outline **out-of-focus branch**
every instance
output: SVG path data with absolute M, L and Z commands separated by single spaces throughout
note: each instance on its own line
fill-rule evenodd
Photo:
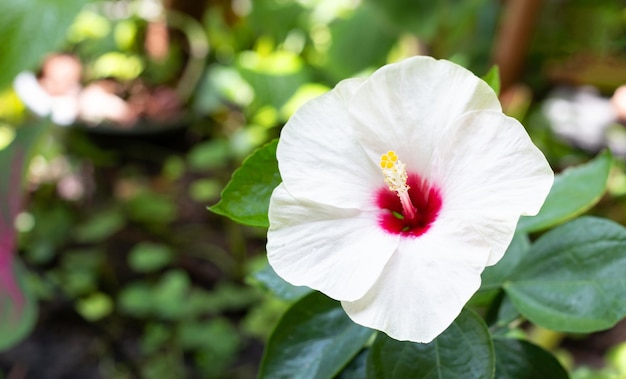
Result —
M 516 82 L 523 69 L 523 65 L 531 38 L 533 34 L 533 30 L 537 16 L 542 0 L 508 0 L 505 4 L 504 13 L 499 33 L 495 42 L 493 55 L 494 61 L 499 67 L 501 78 L 501 87 L 503 91 Z
M 208 1 L 202 0 L 166 0 L 163 2 L 166 9 L 174 10 L 188 15 L 195 18 L 199 21 L 201 21 L 205 11 Z

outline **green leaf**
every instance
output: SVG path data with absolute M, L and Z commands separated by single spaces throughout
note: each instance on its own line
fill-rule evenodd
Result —
M 367 358 L 370 350 L 366 348 L 361 351 L 341 372 L 337 379 L 361 379 L 366 378 Z
M 310 293 L 313 290 L 305 286 L 294 286 L 287 282 L 278 275 L 269 264 L 266 264 L 264 268 L 256 272 L 252 276 L 252 278 L 275 295 L 283 300 L 290 301 L 296 300 Z
M 276 148 L 279 140 L 274 140 L 257 150 L 243 162 L 242 166 L 235 171 L 230 181 L 222 192 L 220 201 L 209 209 L 215 213 L 228 217 L 237 222 L 248 225 L 262 227 L 269 227 L 268 214 L 270 197 L 275 187 L 279 185 L 281 181 L 276 158 Z
M 403 341 L 397 341 L 381 333 L 377 337 L 370 350 L 368 360 L 367 379 L 403 379 L 407 378 L 416 379 L 424 378 L 433 379 L 442 379 L 446 378 L 483 379 L 493 378 L 495 370 L 495 355 L 491 337 L 483 320 L 472 311 L 464 309 L 451 326 L 433 341 L 427 344 L 422 344 Z
M 438 12 L 441 6 L 435 6 L 432 2 L 425 0 L 388 0 L 384 1 L 370 0 L 366 2 L 373 5 L 379 13 L 381 13 L 390 24 L 415 34 L 420 37 L 430 40 L 436 33 L 440 23 Z
M 110 208 L 92 215 L 86 222 L 76 226 L 76 228 L 73 232 L 75 240 L 82 243 L 95 242 L 100 242 L 107 239 L 120 230 L 121 230 L 125 223 L 124 217 L 121 211 L 116 208 Z
M 538 214 L 532 217 L 521 217 L 517 227 L 518 231 L 532 232 L 546 229 L 574 218 L 589 209 L 598 202 L 605 191 L 607 179 L 612 165 L 612 156 L 609 151 L 605 151 L 589 162 L 583 165 L 567 169 L 555 177 L 553 186 L 543 206 Z
M 148 242 L 141 242 L 133 247 L 129 254 L 128 259 L 129 266 L 135 271 L 144 273 L 156 271 L 164 267 L 171 262 L 173 254 L 170 248 L 166 245 L 159 244 Z
M 494 296 L 502 289 L 502 285 L 513 273 L 527 252 L 530 247 L 530 242 L 527 235 L 523 233 L 516 233 L 512 241 L 503 257 L 496 265 L 488 267 L 484 270 L 481 276 L 482 281 L 480 289 L 472 299 L 472 303 L 482 305 L 489 303 Z
M 3 41 L 0 45 L 0 89 L 7 87 L 18 73 L 23 70 L 33 70 L 40 62 L 44 55 L 58 48 L 63 41 L 66 31 L 87 0 L 1 0 L 0 5 L 0 33 Z
M 181 345 L 188 349 L 200 349 L 205 348 L 212 351 L 219 358 L 227 360 L 236 353 L 241 342 L 240 335 L 228 319 L 218 317 L 210 320 L 204 320 L 192 322 L 179 323 L 178 330 Z
M 500 291 L 497 296 L 491 304 L 485 316 L 485 319 L 489 326 L 492 336 L 504 335 L 510 331 L 510 324 L 521 317 L 519 312 L 510 299 L 505 293 L 504 291 Z
M 486 268 L 482 274 L 482 286 L 487 287 L 499 287 L 515 272 L 516 268 L 521 262 L 526 255 L 531 245 L 528 236 L 523 233 L 516 233 L 513 238 L 505 254 L 497 264 Z
M 397 30 L 388 27 L 380 16 L 380 10 L 368 3 L 362 3 L 348 18 L 339 18 L 335 20 L 329 26 L 331 44 L 327 54 L 328 60 L 324 67 L 334 78 L 338 80 L 353 76 L 365 69 L 379 67 L 385 64 L 387 55 L 398 39 Z M 363 41 L 368 41 L 368 48 L 358 49 L 353 49 Z
M 306 20 L 305 14 L 306 10 L 299 2 L 269 1 L 256 1 L 252 7 L 250 14 L 246 17 L 246 21 L 254 31 L 254 35 L 259 35 L 268 36 L 274 41 L 284 41 L 293 30 L 303 29 L 303 20 Z
M 533 344 L 522 340 L 499 338 L 493 339 L 496 355 L 496 374 L 495 379 L 535 379 L 539 378 L 560 379 L 569 379 L 568 374 L 558 361 L 552 354 Z
M 127 200 L 126 205 L 127 215 L 131 220 L 150 225 L 165 225 L 174 221 L 177 216 L 177 209 L 175 203 L 171 197 L 164 193 L 153 192 L 152 190 L 146 190 L 138 193 L 133 197 Z
M 76 310 L 87 320 L 93 322 L 104 318 L 111 314 L 113 310 L 113 302 L 107 294 L 100 292 L 96 292 L 76 301 Z
M 497 65 L 493 65 L 491 68 L 482 78 L 494 91 L 498 96 L 500 92 L 500 85 L 501 87 L 500 79 L 499 68 Z
M 476 49 L 480 41 L 472 39 L 474 31 L 469 25 L 475 25 L 477 20 L 486 21 L 484 17 L 478 17 L 482 5 L 489 2 L 481 1 L 449 0 L 442 2 L 435 2 L 427 0 L 369 0 L 364 3 L 373 5 L 377 14 L 386 20 L 390 28 L 403 30 L 415 35 L 429 45 L 434 45 L 440 50 L 444 44 L 450 46 L 446 48 L 446 55 L 454 52 L 460 48 L 462 43 L 466 41 L 472 41 L 472 48 Z M 481 25 L 482 28 L 489 25 Z
M 259 106 L 268 104 L 278 109 L 285 105 L 288 100 L 295 94 L 299 87 L 310 81 L 310 76 L 302 58 L 297 54 L 284 50 L 280 51 L 275 51 L 268 54 L 262 54 L 252 51 L 245 51 L 240 53 L 236 61 L 236 65 L 240 74 L 245 80 L 254 90 L 255 105 Z
M 344 312 L 339 303 L 315 291 L 294 304 L 285 314 L 270 337 L 262 360 L 259 378 L 318 379 L 329 379 L 334 377 L 351 361 L 373 334 L 372 330 L 353 323 Z
M 162 275 L 161 279 L 157 286 L 153 288 L 152 297 L 154 310 L 158 316 L 172 320 L 180 319 L 186 316 L 186 305 L 188 300 L 188 296 L 191 286 L 191 282 L 187 273 L 183 270 L 173 269 Z
M 504 256 L 496 265 L 488 267 L 484 270 L 481 276 L 482 281 L 480 289 L 471 299 L 470 304 L 484 307 L 487 311 L 485 318 L 490 327 L 503 328 L 512 321 L 519 317 L 519 313 L 515 307 L 511 304 L 510 300 L 505 294 L 502 287 L 515 271 L 522 260 L 526 255 L 530 247 L 530 242 L 528 236 L 524 233 L 516 233 Z
M 190 169 L 196 171 L 201 171 L 214 169 L 224 165 L 230 153 L 231 153 L 228 141 L 220 139 L 215 139 L 195 145 L 188 154 L 187 158 L 188 160 Z
M 516 270 L 510 281 L 504 284 L 504 288 L 517 309 L 532 322 L 549 329 L 568 332 L 591 332 L 609 328 L 626 316 L 626 276 L 623 271 L 626 266 L 626 228 L 609 220 L 590 217 L 583 217 L 550 231 L 537 240 Z

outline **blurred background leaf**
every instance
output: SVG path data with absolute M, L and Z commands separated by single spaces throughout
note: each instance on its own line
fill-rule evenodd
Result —
M 66 31 L 78 13 L 89 0 L 60 0 L 56 1 L 38 0 L 5 0 L 0 3 L 0 35 L 2 35 L 2 44 L 0 44 L 0 90 L 9 86 L 15 76 L 22 70 L 35 70 L 45 54 L 56 50 L 63 44 Z

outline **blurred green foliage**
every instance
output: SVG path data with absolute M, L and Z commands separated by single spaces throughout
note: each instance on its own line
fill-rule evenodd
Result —
M 62 43 L 67 29 L 83 6 L 89 1 L 87 0 L 62 0 L 54 2 L 43 0 L 6 0 L 0 6 L 0 33 L 3 37 L 3 42 L 0 47 L 0 89 L 5 89 L 19 72 L 25 69 L 32 69 L 39 63 L 45 54 L 53 51 Z
M 47 326 L 71 315 L 88 326 L 83 332 L 94 337 L 81 356 L 71 358 L 86 361 L 103 378 L 250 378 L 257 372 L 263 345 L 287 305 L 303 297 L 309 290 L 281 287 L 281 281 L 264 266 L 264 230 L 240 227 L 205 210 L 216 203 L 231 174 L 251 152 L 277 137 L 281 126 L 300 105 L 332 87 L 343 78 L 364 74 L 387 62 L 420 53 L 453 60 L 481 76 L 493 66 L 492 56 L 506 2 L 482 0 L 417 1 L 411 0 L 257 0 L 252 1 L 205 1 L 204 14 L 193 14 L 210 48 L 196 80 L 185 88 L 193 95 L 183 103 L 184 115 L 166 129 L 132 126 L 124 129 L 75 125 L 51 130 L 32 164 L 27 178 L 29 200 L 16 225 L 19 233 L 19 258 L 29 273 L 25 276 L 41 305 L 40 323 L 28 343 L 43 343 Z M 0 8 L 0 150 L 11 142 L 16 131 L 33 117 L 9 86 L 16 74 L 27 69 L 37 73 L 46 54 L 56 51 L 75 54 L 83 65 L 83 85 L 106 77 L 128 89 L 135 85 L 176 87 L 188 70 L 193 34 L 172 27 L 167 54 L 158 60 L 146 52 L 144 41 L 152 18 L 138 10 L 145 1 L 111 2 L 107 8 L 85 0 L 2 0 Z M 605 58 L 614 59 L 612 82 L 592 73 L 576 79 L 613 90 L 625 76 L 626 7 L 612 0 L 544 1 L 532 37 L 523 80 L 533 87 L 506 111 L 524 121 L 532 136 L 557 170 L 587 160 L 589 154 L 555 138 L 540 110 L 542 96 L 568 70 L 557 64 L 577 53 L 593 58 L 590 64 Z M 29 357 L 24 346 L 0 355 L 0 377 L 8 375 L 15 366 L 15 356 L 43 379 L 47 370 Z M 576 379 L 616 378 L 625 371 L 611 354 L 605 371 L 581 369 L 573 374 Z M 600 203 L 599 210 L 626 222 L 622 197 Z M 609 177 L 614 193 L 626 193 L 621 160 Z M 267 294 L 266 290 L 283 294 L 279 300 Z M 69 331 L 74 325 L 60 322 Z M 188 5 L 192 0 L 171 3 Z

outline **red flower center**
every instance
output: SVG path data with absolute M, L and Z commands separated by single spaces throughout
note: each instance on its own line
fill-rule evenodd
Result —
M 427 232 L 438 215 L 442 205 L 442 199 L 438 188 L 421 179 L 419 175 L 409 173 L 407 180 L 409 188 L 408 192 L 410 200 L 416 211 L 416 215 L 411 219 L 405 216 L 401 201 L 396 192 L 392 191 L 386 186 L 380 188 L 376 194 L 376 203 L 381 210 L 379 218 L 379 225 L 386 231 L 390 233 L 413 237 L 417 237 Z

